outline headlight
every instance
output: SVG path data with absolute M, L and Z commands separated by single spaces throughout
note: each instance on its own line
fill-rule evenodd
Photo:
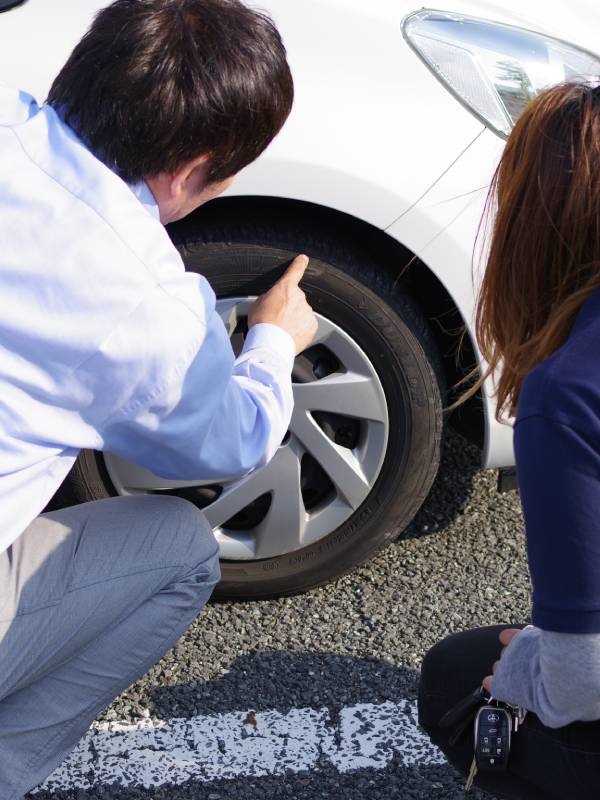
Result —
M 473 113 L 498 134 L 504 137 L 508 136 L 517 118 L 528 102 L 543 88 L 570 78 L 597 79 L 600 74 L 600 58 L 565 42 L 531 31 L 467 16 L 429 10 L 423 10 L 407 16 L 403 23 L 403 31 L 407 41 L 439 80 Z

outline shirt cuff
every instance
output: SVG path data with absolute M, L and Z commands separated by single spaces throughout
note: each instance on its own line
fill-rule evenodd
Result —
M 295 344 L 293 338 L 282 328 L 276 325 L 268 323 L 258 323 L 250 328 L 246 337 L 242 353 L 248 353 L 248 351 L 258 349 L 266 349 L 275 353 L 283 359 L 287 369 L 291 372 L 292 370 L 295 358 Z

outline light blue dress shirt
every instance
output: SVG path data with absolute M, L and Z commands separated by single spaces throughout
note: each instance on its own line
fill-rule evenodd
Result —
M 145 183 L 130 187 L 90 153 L 50 107 L 39 107 L 30 95 L 0 86 L 0 423 L 0 552 L 11 544 L 45 506 L 70 469 L 81 447 L 108 450 L 168 478 L 219 479 L 239 476 L 267 462 L 285 436 L 292 410 L 291 370 L 294 357 L 293 339 L 274 325 L 257 325 L 249 331 L 242 355 L 235 361 L 224 324 L 215 310 L 215 296 L 205 278 L 187 271 L 160 221 L 155 201 Z

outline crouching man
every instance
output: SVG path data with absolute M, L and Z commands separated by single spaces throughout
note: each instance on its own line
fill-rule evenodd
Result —
M 270 460 L 286 433 L 292 410 L 291 370 L 295 355 L 307 347 L 316 333 L 316 320 L 299 286 L 308 260 L 299 256 L 280 281 L 252 306 L 243 354 L 235 360 L 209 284 L 199 275 L 187 273 L 164 228 L 222 192 L 240 169 L 256 159 L 283 126 L 292 105 L 293 85 L 282 42 L 271 20 L 234 0 L 119 0 L 101 11 L 54 82 L 46 105 L 40 107 L 26 93 L 0 87 L 0 564 L 0 799 L 14 800 L 44 779 L 76 744 L 98 712 L 162 656 L 200 612 L 219 578 L 217 545 L 204 516 L 193 505 L 173 497 L 141 496 L 101 501 L 46 514 L 41 513 L 83 448 L 107 450 L 170 478 L 226 478 L 244 474 Z

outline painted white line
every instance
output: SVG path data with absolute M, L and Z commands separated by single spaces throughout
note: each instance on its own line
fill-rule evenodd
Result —
M 116 724 L 95 724 L 73 753 L 48 779 L 39 789 L 88 789 L 98 784 L 136 785 L 151 788 L 167 783 L 178 784 L 191 779 L 204 782 L 310 771 L 328 764 L 343 772 L 364 768 L 383 769 L 397 756 L 402 764 L 409 766 L 446 763 L 444 757 L 419 730 L 416 721 L 416 703 L 366 704 L 343 708 L 335 724 L 327 709 L 294 709 L 285 714 L 276 711 L 244 712 L 161 721 L 146 720 L 135 725 Z

